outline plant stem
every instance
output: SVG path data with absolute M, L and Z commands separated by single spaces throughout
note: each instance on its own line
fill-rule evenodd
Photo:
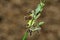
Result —
M 28 32 L 25 32 L 24 36 L 23 36 L 22 40 L 27 40 Z
M 38 4 L 38 5 L 34 12 L 33 11 L 31 17 L 32 15 L 32 19 L 27 22 L 29 23 L 27 23 L 29 28 L 33 27 L 34 23 L 37 23 L 35 22 L 40 15 L 42 11 L 45 4 L 44 5 L 45 0 L 43 0 L 39 3 L 41 4 Z M 24 35 L 22 39 L 23 40 L 27 40 L 28 34 L 28 30 L 27 30 Z M 41 25 L 45 22 L 40 22 L 39 25 Z M 40 13 L 39 14 L 39 12 L 40 12 Z

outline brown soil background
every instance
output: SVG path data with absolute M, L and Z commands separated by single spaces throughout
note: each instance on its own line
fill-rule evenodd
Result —
M 24 16 L 26 16 L 30 13 L 28 12 L 36 8 L 38 3 L 41 1 L 37 0 L 0 0 L 0 40 L 21 40 L 26 30 L 25 28 L 27 27 L 25 26 L 27 22 L 27 21 L 24 20 Z M 40 16 L 38 20 L 41 20 L 45 22 L 45 23 L 42 27 L 42 31 L 41 29 L 40 33 L 36 33 L 31 37 L 28 38 L 28 40 L 60 40 L 60 0 L 46 0 L 46 4 L 42 13 L 41 18 Z

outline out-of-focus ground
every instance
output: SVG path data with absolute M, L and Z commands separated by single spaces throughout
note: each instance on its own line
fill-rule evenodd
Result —
M 36 8 L 38 3 L 41 1 L 37 0 L 0 0 L 0 40 L 21 40 L 26 30 L 25 28 L 27 27 L 25 26 L 27 22 L 27 21 L 24 20 L 24 16 L 26 16 L 30 13 L 28 12 Z M 46 4 L 42 13 L 41 18 L 40 16 L 38 20 L 41 20 L 45 22 L 45 23 L 42 27 L 42 31 L 41 29 L 40 33 L 36 33 L 31 37 L 28 38 L 28 40 L 60 40 L 60 0 L 46 0 Z

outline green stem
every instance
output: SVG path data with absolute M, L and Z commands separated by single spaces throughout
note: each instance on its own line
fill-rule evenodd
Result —
M 27 25 L 28 23 L 28 27 L 32 28 L 30 27 L 34 27 L 33 26 L 36 20 L 40 15 L 41 11 L 42 12 L 44 5 L 45 0 L 43 0 L 39 3 L 41 4 L 38 4 L 37 9 L 36 7 L 35 12 L 32 12 L 33 16 L 32 14 L 32 19 L 28 21 Z M 23 40 L 27 40 L 28 35 L 28 31 L 26 31 L 22 39 Z M 42 25 L 43 23 L 44 22 L 40 22 L 39 25 Z M 40 13 L 39 14 L 39 12 L 40 12 Z
M 24 36 L 23 36 L 22 40 L 27 40 L 28 32 L 25 32 Z

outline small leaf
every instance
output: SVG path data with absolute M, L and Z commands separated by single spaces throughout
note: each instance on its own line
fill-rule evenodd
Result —
M 44 22 L 40 22 L 39 25 L 40 26 L 44 24 Z
M 35 10 L 35 14 L 37 14 L 37 13 L 42 11 L 44 6 L 44 3 L 40 2 L 42 3 L 38 4 L 37 8 Z
M 42 14 L 38 14 L 35 18 L 36 19 Z
M 36 9 L 35 10 L 36 15 L 40 10 L 41 8 L 39 3 Z

